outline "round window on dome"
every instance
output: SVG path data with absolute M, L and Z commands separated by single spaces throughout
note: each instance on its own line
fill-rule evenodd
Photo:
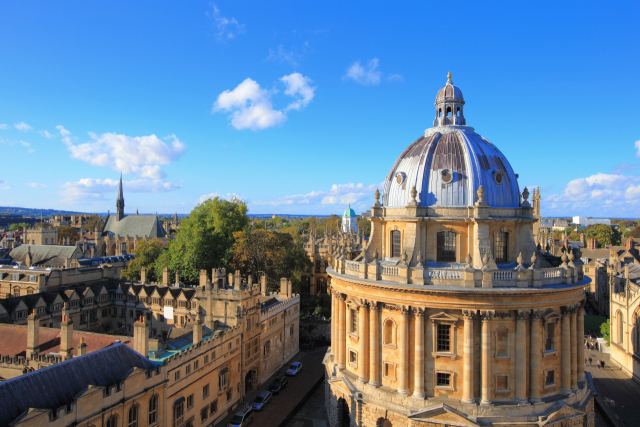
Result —
M 441 171 L 441 173 L 443 182 L 448 183 L 452 182 L 453 178 L 453 172 L 447 169 L 445 169 Z
M 503 181 L 503 172 L 501 171 L 497 171 L 493 173 L 493 177 L 496 184 L 501 185 Z
M 402 172 L 400 172 L 396 174 L 396 180 L 397 184 L 401 185 L 404 182 L 405 178 L 406 175 Z

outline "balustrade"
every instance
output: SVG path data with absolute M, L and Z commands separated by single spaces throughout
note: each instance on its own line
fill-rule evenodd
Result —
M 492 272 L 492 280 L 497 281 L 507 281 L 516 280 L 517 278 L 517 273 L 514 271 L 497 270 Z
M 381 273 L 382 275 L 393 276 L 398 276 L 398 268 L 396 267 L 382 266 L 382 270 Z
M 425 269 L 425 275 L 427 278 L 444 279 L 462 279 L 463 272 L 461 270 L 453 269 Z
M 346 270 L 350 270 L 358 272 L 360 271 L 360 265 L 358 262 L 352 261 L 346 261 L 345 264 L 345 268 Z

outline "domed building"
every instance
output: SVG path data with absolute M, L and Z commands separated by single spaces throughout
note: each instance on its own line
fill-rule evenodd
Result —
M 345 211 L 342 218 L 342 231 L 345 233 L 354 232 L 352 233 L 357 233 L 358 231 L 357 221 L 357 217 L 354 210 L 350 207 L 350 203 L 349 206 Z
M 572 253 L 564 253 L 559 268 L 548 264 L 535 244 L 533 230 L 538 217 L 528 200 L 529 190 L 520 191 L 517 175 L 500 149 L 466 125 L 463 94 L 448 75 L 447 83 L 436 95 L 434 125 L 402 152 L 386 176 L 383 193 L 376 192 L 371 214 L 372 234 L 361 256 L 353 260 L 338 255 L 328 270 L 332 299 L 332 343 L 324 361 L 326 368 L 326 403 L 331 427 L 465 426 L 492 425 L 546 426 L 593 425 L 593 401 L 583 367 L 584 294 L 590 279 L 582 274 L 582 265 Z

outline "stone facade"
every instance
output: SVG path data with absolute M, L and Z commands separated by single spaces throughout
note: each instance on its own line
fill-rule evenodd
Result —
M 471 149 L 487 143 L 466 127 L 462 113 L 453 120 L 444 120 L 438 113 L 435 127 L 424 132 L 431 140 L 418 139 L 397 160 L 387 180 L 381 204 L 379 191 L 371 211 L 372 234 L 360 257 L 350 260 L 338 254 L 329 269 L 332 297 L 332 343 L 324 361 L 326 368 L 326 404 L 331 427 L 462 426 L 493 425 L 552 426 L 587 425 L 593 424 L 593 400 L 583 368 L 584 292 L 589 282 L 573 252 L 563 253 L 560 267 L 552 267 L 536 246 L 533 230 L 539 216 L 539 198 L 530 206 L 528 189 L 513 197 L 517 177 L 503 158 L 487 160 Z M 440 91 L 435 106 L 441 112 L 464 105 L 461 92 L 451 85 L 450 75 L 447 87 Z M 433 201 L 433 193 L 425 194 L 426 183 L 437 183 L 442 198 L 457 202 L 447 206 L 442 200 L 432 204 L 418 200 L 418 193 Z M 480 170 L 447 163 L 467 149 L 473 165 L 485 165 Z M 428 153 L 450 152 L 442 157 L 430 154 L 423 163 L 419 148 Z M 390 204 L 406 200 L 406 207 Z M 421 172 L 407 166 L 420 164 Z M 498 168 L 493 173 L 486 165 Z M 422 190 L 415 189 L 419 179 Z

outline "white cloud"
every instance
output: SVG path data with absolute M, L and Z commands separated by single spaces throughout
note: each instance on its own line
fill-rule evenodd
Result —
M 26 147 L 30 147 L 30 143 L 25 141 L 20 140 L 20 142 L 19 140 L 20 144 Z
M 306 106 L 310 103 L 313 98 L 316 87 L 309 86 L 312 81 L 310 78 L 303 76 L 299 73 L 294 73 L 289 75 L 285 76 L 280 79 L 287 87 L 284 93 L 287 95 L 298 99 L 288 105 L 285 109 L 287 111 L 292 109 L 297 110 Z
M 62 141 L 68 146 L 72 144 L 72 141 L 71 132 L 65 129 L 62 125 L 55 126 L 57 127 L 55 128 L 59 130 L 61 137 L 62 135 Z
M 7 186 L 5 180 L 0 180 L 0 189 L 4 190 L 8 190 L 11 189 L 8 185 Z
M 327 213 L 337 213 L 342 212 L 342 208 L 350 204 L 353 207 L 362 210 L 370 209 L 374 202 L 374 196 L 375 190 L 383 187 L 383 183 L 366 185 L 360 183 L 356 184 L 352 183 L 346 184 L 334 184 L 329 190 L 323 191 L 314 191 L 304 194 L 291 195 L 270 200 L 249 201 L 248 205 L 258 211 L 263 211 L 276 208 L 283 210 L 300 213 L 301 209 L 308 212 Z M 304 205 L 303 209 L 300 205 Z
M 640 157 L 640 140 L 639 140 L 635 142 L 634 145 L 637 151 L 635 156 L 636 158 Z
M 71 157 L 84 161 L 95 166 L 104 166 L 125 174 L 135 174 L 141 177 L 156 180 L 163 179 L 166 175 L 159 165 L 167 165 L 178 159 L 185 152 L 185 146 L 174 134 L 160 139 L 155 135 L 136 137 L 113 133 L 105 133 L 101 135 L 89 133 L 92 141 L 77 145 L 70 144 L 68 148 L 71 153 Z M 62 128 L 61 135 L 68 135 L 67 131 Z
M 0 124 L 0 129 L 5 130 L 9 127 L 8 126 L 7 124 Z
M 211 198 L 215 198 L 216 197 L 227 200 L 230 200 L 235 198 L 241 200 L 247 200 L 243 197 L 235 193 L 232 193 L 222 194 L 215 192 L 205 195 L 203 195 L 198 199 L 197 204 L 200 204 L 207 200 Z
M 85 178 L 75 182 L 68 182 L 62 185 L 63 190 L 59 192 L 63 197 L 63 202 L 68 203 L 88 202 L 93 201 L 110 200 L 114 198 L 117 192 L 119 180 Z M 160 180 L 144 179 L 139 179 L 123 182 L 126 192 L 137 193 L 162 193 L 182 188 L 181 185 Z
M 39 183 L 29 183 L 26 185 L 28 185 L 33 188 L 44 188 L 48 187 L 47 185 Z
M 223 42 L 236 37 L 236 35 L 241 34 L 245 32 L 244 24 L 240 24 L 235 18 L 227 18 L 222 16 L 216 5 L 212 5 L 214 10 L 207 12 L 207 16 L 213 21 L 213 26 L 215 33 L 215 37 L 218 42 Z
M 387 76 L 387 80 L 391 82 L 404 82 L 404 79 L 402 75 L 400 74 L 390 74 Z
M 296 99 L 282 110 L 274 109 L 271 98 L 277 91 L 271 91 L 261 88 L 259 84 L 249 77 L 232 90 L 226 90 L 219 95 L 213 106 L 212 113 L 225 112 L 230 114 L 231 124 L 237 129 L 250 129 L 256 131 L 283 124 L 287 119 L 286 112 L 290 110 L 298 110 L 304 107 L 313 99 L 315 88 L 310 86 L 311 79 L 295 72 L 280 79 L 286 86 L 284 93 Z
M 19 130 L 24 132 L 28 131 L 32 129 L 32 127 L 24 122 L 22 122 L 14 124 L 14 127 Z
M 347 72 L 343 79 L 350 79 L 359 84 L 364 85 L 378 85 L 381 81 L 383 73 L 378 70 L 379 60 L 378 58 L 372 58 L 364 68 L 359 61 L 354 62 L 347 70 Z
M 269 51 L 269 55 L 267 59 L 270 60 L 276 60 L 282 62 L 290 63 L 293 67 L 297 67 L 299 63 L 298 62 L 302 55 L 296 53 L 292 51 L 286 51 L 281 44 L 275 52 L 272 48 Z M 308 42 L 305 42 L 305 47 L 308 46 Z
M 50 139 L 56 136 L 50 133 L 46 130 L 43 131 L 39 131 L 40 135 L 41 135 L 46 138 Z

